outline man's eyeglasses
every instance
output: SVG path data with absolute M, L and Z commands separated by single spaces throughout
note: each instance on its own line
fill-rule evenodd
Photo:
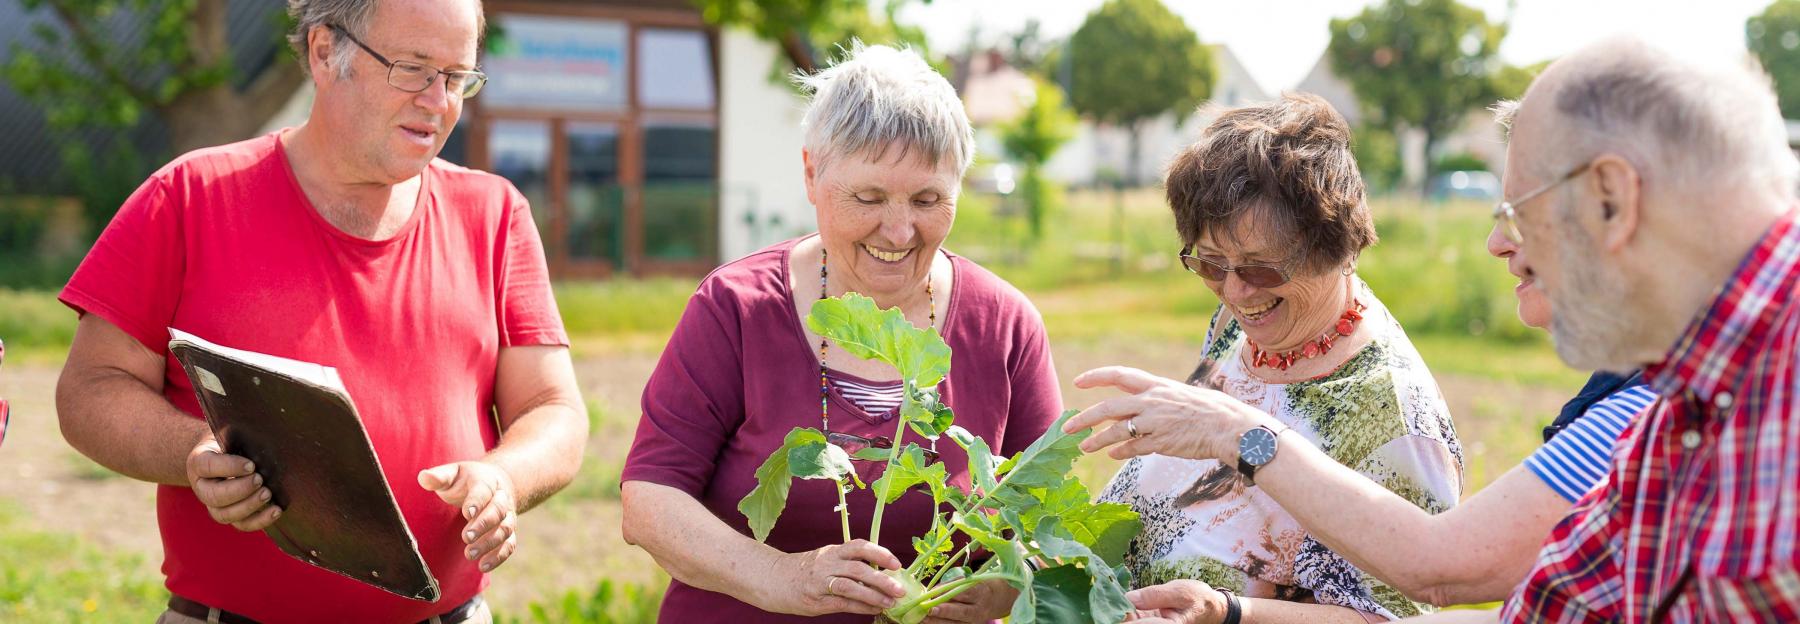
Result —
M 1224 281 L 1228 273 L 1236 273 L 1240 279 L 1247 284 L 1260 288 L 1275 288 L 1288 282 L 1291 278 L 1287 271 L 1278 265 L 1245 263 L 1234 267 L 1207 258 L 1191 255 L 1192 247 L 1182 247 L 1178 257 L 1187 270 L 1209 281 Z
M 1512 201 L 1502 201 L 1494 209 L 1493 216 L 1502 229 L 1503 235 L 1514 244 L 1523 244 L 1523 236 L 1516 223 L 1516 214 L 1517 208 L 1560 185 L 1586 172 L 1590 167 L 1592 160 L 1578 166 L 1559 178 Z
M 868 448 L 883 449 L 894 449 L 894 443 L 892 439 L 885 436 L 870 438 L 839 432 L 828 432 L 827 441 L 832 444 L 841 447 L 856 461 L 876 461 L 856 457 L 856 453 Z M 929 449 L 922 449 L 925 461 L 930 462 L 937 462 L 940 457 L 936 451 Z
M 391 60 L 369 47 L 341 26 L 331 25 L 331 29 L 340 33 L 389 69 L 388 81 L 391 86 L 404 91 L 415 93 L 422 92 L 431 86 L 440 75 L 445 76 L 447 91 L 464 99 L 472 98 L 479 92 L 487 79 L 483 72 L 470 70 L 445 71 L 418 63 L 404 60 Z

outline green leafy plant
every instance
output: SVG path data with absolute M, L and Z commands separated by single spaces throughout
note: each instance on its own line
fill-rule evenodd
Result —
M 757 540 L 765 540 L 784 509 L 793 479 L 830 480 L 837 488 L 843 540 L 852 540 L 845 494 L 853 488 L 871 490 L 876 502 L 868 539 L 878 544 L 884 507 L 920 487 L 932 497 L 936 510 L 929 531 L 911 540 L 917 554 L 910 567 L 888 573 L 908 588 L 907 596 L 885 612 L 885 617 L 902 624 L 917 624 L 934 608 L 981 582 L 1000 579 L 1020 591 L 1010 619 L 1015 624 L 1043 622 L 1121 622 L 1132 608 L 1124 593 L 1130 577 L 1118 561 L 1142 525 L 1127 505 L 1091 502 L 1088 490 L 1068 473 L 1081 452 L 1077 445 L 1089 433 L 1064 434 L 1060 424 L 1074 413 L 1066 411 L 1044 435 L 1012 458 L 1000 458 L 984 440 L 955 425 L 953 411 L 941 402 L 936 386 L 949 372 L 951 351 L 934 328 L 918 329 L 896 309 L 881 310 L 867 297 L 851 293 L 816 303 L 806 320 L 809 328 L 856 356 L 894 365 L 903 379 L 904 395 L 894 437 L 899 442 L 907 429 L 932 442 L 947 437 L 966 452 L 972 488 L 967 492 L 949 485 L 946 465 L 927 460 L 925 450 L 915 443 L 857 451 L 856 458 L 885 462 L 885 472 L 872 483 L 864 484 L 851 466 L 851 453 L 830 443 L 824 431 L 796 427 L 755 473 L 759 483 L 739 504 Z

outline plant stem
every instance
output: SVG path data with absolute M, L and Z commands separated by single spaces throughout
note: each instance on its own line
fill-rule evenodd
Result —
M 915 390 L 911 380 L 907 380 L 903 392 L 903 403 L 900 411 L 896 418 L 896 431 L 893 437 L 894 443 L 893 451 L 890 455 L 883 474 L 883 491 L 877 494 L 875 508 L 872 519 L 869 542 L 880 546 L 879 535 L 886 501 L 895 479 L 889 478 L 904 448 L 903 437 L 907 423 L 906 415 L 914 402 L 912 395 Z
M 993 579 L 1006 579 L 1011 577 L 1003 573 L 986 573 L 974 575 L 936 587 L 927 590 L 915 603 L 920 608 L 929 609 L 950 600 L 973 585 Z
M 969 554 L 975 543 L 972 539 L 960 550 L 951 556 L 947 561 L 937 572 L 926 585 L 928 587 L 934 586 L 943 575 L 958 564 L 962 558 Z
M 845 484 L 840 481 L 836 482 L 838 496 L 840 503 L 838 508 L 840 516 L 843 538 L 844 543 L 849 543 L 851 540 L 847 502 L 845 494 Z

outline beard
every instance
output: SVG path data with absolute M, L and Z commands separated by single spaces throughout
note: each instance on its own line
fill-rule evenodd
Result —
M 1637 368 L 1643 363 L 1634 361 L 1635 341 L 1643 339 L 1642 310 L 1628 300 L 1628 276 L 1597 257 L 1595 240 L 1580 228 L 1571 226 L 1558 238 L 1558 255 L 1565 274 L 1559 286 L 1546 292 L 1552 303 L 1551 332 L 1556 351 L 1564 362 L 1575 368 L 1623 373 Z

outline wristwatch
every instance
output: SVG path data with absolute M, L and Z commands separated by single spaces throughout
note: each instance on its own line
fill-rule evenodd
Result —
M 1242 616 L 1241 605 L 1236 595 L 1230 590 L 1221 588 L 1217 590 L 1226 598 L 1226 613 L 1220 624 L 1240 624 Z
M 1241 433 L 1238 440 L 1239 459 L 1237 466 L 1238 471 L 1253 484 L 1256 470 L 1272 461 L 1275 457 L 1277 449 L 1277 438 L 1279 434 L 1286 431 L 1286 426 L 1279 432 L 1260 425 Z

